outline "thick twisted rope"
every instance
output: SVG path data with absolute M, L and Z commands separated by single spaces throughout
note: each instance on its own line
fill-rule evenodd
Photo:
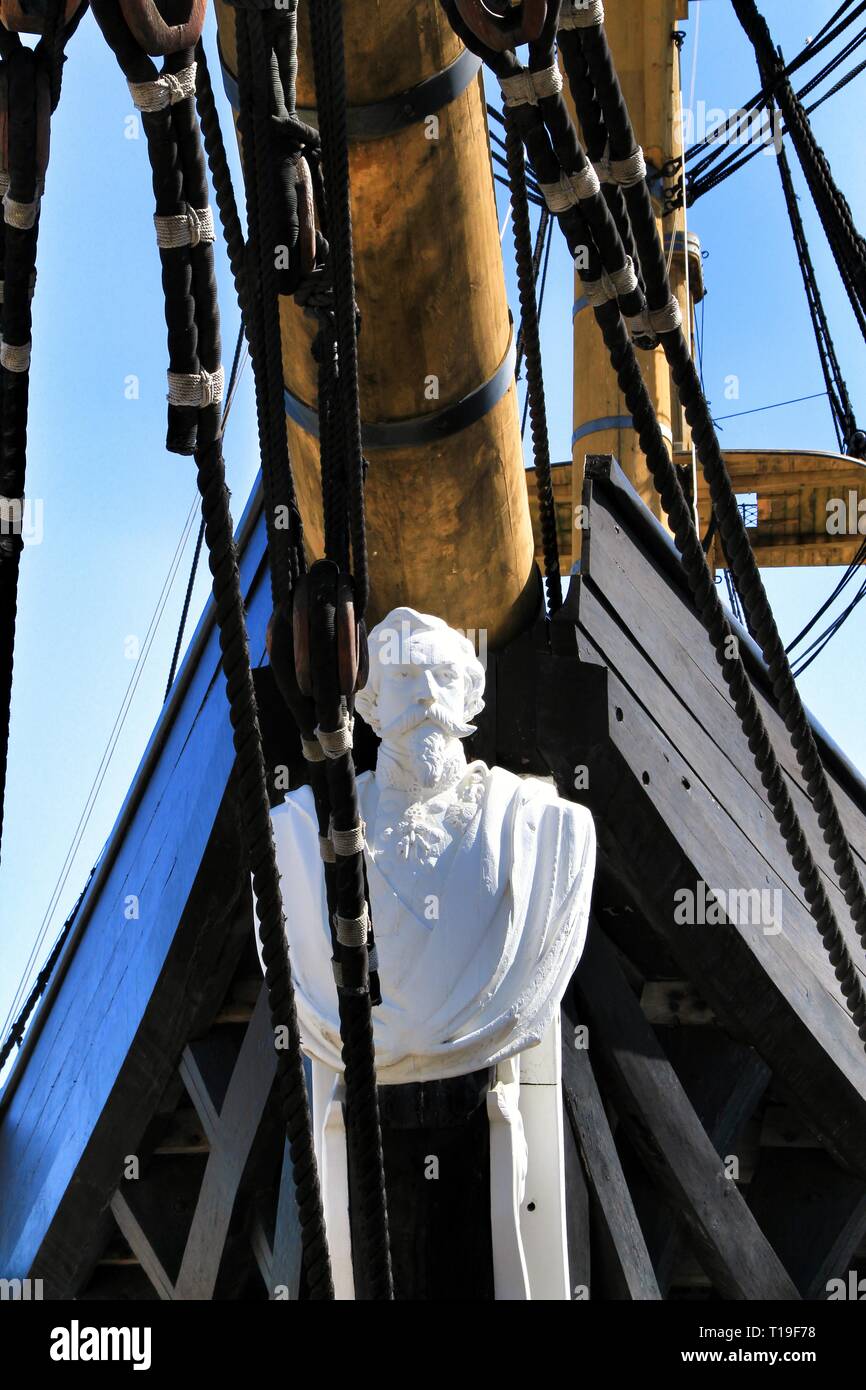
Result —
M 17 36 L 3 32 L 1 49 L 8 86 L 8 196 L 20 205 L 33 207 L 37 215 L 18 226 L 4 216 L 5 208 L 0 207 L 0 237 L 4 291 L 2 307 L 2 352 L 0 372 L 0 494 L 3 519 L 0 528 L 0 838 L 2 842 L 8 760 L 18 588 L 23 536 L 29 394 L 29 350 L 32 322 L 31 303 L 35 274 L 38 227 L 39 184 L 37 165 L 38 84 L 43 57 L 24 47 Z
M 526 184 L 523 140 L 506 109 L 506 153 L 511 199 L 518 291 L 521 315 L 523 349 L 526 363 L 527 391 L 542 539 L 548 611 L 552 616 L 562 605 L 562 589 L 543 374 L 530 221 Z
M 311 28 L 324 178 L 327 197 L 330 262 L 334 295 L 336 336 L 338 349 L 338 385 L 348 497 L 356 616 L 363 620 L 369 589 L 368 564 L 364 511 L 364 464 L 362 447 L 357 348 L 357 315 L 355 297 L 353 240 L 350 201 L 346 82 L 341 0 L 313 0 L 311 7 Z

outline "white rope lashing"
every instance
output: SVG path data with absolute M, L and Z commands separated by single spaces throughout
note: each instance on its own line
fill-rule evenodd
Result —
M 656 310 L 645 309 L 641 314 L 626 318 L 626 323 L 633 338 L 649 334 L 659 334 L 673 332 L 682 327 L 683 321 L 681 307 L 676 297 L 672 294 L 666 305 Z
M 335 913 L 336 936 L 341 945 L 358 947 L 366 944 L 369 926 L 369 917 L 367 905 L 365 902 L 362 915 L 356 918 L 346 918 Z
M 170 404 L 179 407 L 204 408 L 222 401 L 224 389 L 224 369 L 222 365 L 212 374 L 203 369 L 199 373 L 189 374 L 177 373 L 169 371 L 167 375 L 169 389 L 167 398 Z
M 162 249 L 172 249 L 189 246 L 194 247 L 203 242 L 213 242 L 215 238 L 215 228 L 213 212 L 209 206 L 202 209 L 196 209 L 188 206 L 185 213 L 165 216 L 155 215 L 154 220 L 158 246 Z
M 7 370 L 16 373 L 25 373 L 29 371 L 31 362 L 31 342 L 21 345 L 16 345 L 1 341 L 0 346 L 0 365 Z
M 563 83 L 562 75 L 556 63 L 535 72 L 525 68 L 513 75 L 498 79 L 507 109 L 527 104 L 538 105 L 538 99 L 555 95 L 562 91 Z
M 560 30 L 600 26 L 604 21 L 604 11 L 603 0 L 563 0 L 558 26 Z
M 604 270 L 599 280 L 584 280 L 582 284 L 583 292 L 590 306 L 598 309 L 611 300 L 624 298 L 633 293 L 638 288 L 638 280 L 632 257 L 626 257 L 625 265 L 619 270 L 610 273 Z
M 630 188 L 639 184 L 645 179 L 647 171 L 643 150 L 639 147 L 629 156 L 621 160 L 611 160 L 608 146 L 601 160 L 595 162 L 594 167 L 601 183 L 614 183 L 623 188 Z
M 561 173 L 557 183 L 540 183 L 539 187 L 550 212 L 554 214 L 564 212 L 581 201 L 592 197 L 599 193 L 600 185 L 598 177 L 591 164 L 587 164 L 577 172 L 572 174 Z
M 336 759 L 342 756 L 352 748 L 353 720 L 347 720 L 336 731 L 325 731 L 317 726 L 315 733 L 322 750 L 327 758 Z
M 140 83 L 127 82 L 133 102 L 137 109 L 145 113 L 158 111 L 193 96 L 195 92 L 196 64 L 195 63 L 175 74 L 166 73 L 152 81 Z

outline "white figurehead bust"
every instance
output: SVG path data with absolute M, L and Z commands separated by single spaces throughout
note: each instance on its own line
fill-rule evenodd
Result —
M 447 1078 L 493 1065 L 536 1044 L 555 1015 L 580 955 L 587 926 L 595 853 L 593 822 L 585 809 L 559 798 L 552 784 L 466 760 L 461 740 L 475 731 L 471 721 L 483 707 L 484 671 L 469 641 L 438 618 L 397 607 L 369 634 L 370 679 L 356 697 L 356 708 L 381 739 L 376 770 L 358 777 L 359 800 L 366 831 L 368 877 L 383 1003 L 373 1010 L 378 1080 L 383 1084 Z M 287 893 L 287 919 L 301 1033 L 308 1053 L 338 1072 L 342 1069 L 337 998 L 331 963 L 331 943 L 312 792 L 304 786 L 272 813 L 279 862 Z
M 491 1127 L 491 1181 L 496 1297 L 569 1297 L 564 1238 L 558 1010 L 586 938 L 595 860 L 595 831 L 588 810 L 559 798 L 552 783 L 466 760 L 462 740 L 475 731 L 471 722 L 483 707 L 484 671 L 469 641 L 438 618 L 397 607 L 369 634 L 370 679 L 356 697 L 356 708 L 381 739 L 376 771 L 357 778 L 383 1003 L 373 1010 L 378 1083 L 430 1082 L 496 1067 L 488 1105 Z M 303 1046 L 313 1060 L 315 1123 L 332 1254 L 337 1244 L 338 1296 L 352 1297 L 339 1092 L 342 1067 L 337 996 L 331 964 L 331 942 L 312 791 L 302 786 L 272 813 Z M 535 1279 L 521 1239 L 520 1208 L 528 1168 L 533 1177 L 531 1127 L 547 1170 L 542 1182 L 560 1194 L 553 1226 L 538 1238 Z M 535 1049 L 522 1074 L 533 1082 L 531 1117 L 520 1091 L 519 1054 Z M 558 1266 L 550 1246 L 558 1241 L 561 1259 Z

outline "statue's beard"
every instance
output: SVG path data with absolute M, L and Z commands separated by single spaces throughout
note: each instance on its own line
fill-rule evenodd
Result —
M 409 790 L 419 789 L 433 791 L 453 785 L 466 769 L 466 758 L 460 739 L 475 731 L 474 727 L 456 719 L 448 710 L 435 706 L 421 711 L 416 708 L 406 711 L 383 730 L 376 775 L 380 783 Z

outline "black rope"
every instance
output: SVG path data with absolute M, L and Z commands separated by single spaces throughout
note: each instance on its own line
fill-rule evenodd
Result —
M 289 1143 L 299 1215 L 307 1287 L 312 1298 L 334 1297 L 313 1142 L 312 1128 L 287 944 L 279 875 L 272 831 L 265 765 L 246 633 L 244 608 L 223 459 L 219 403 L 193 410 L 188 436 L 195 441 L 195 458 L 236 757 L 237 782 L 250 862 L 277 1060 L 276 1086 Z M 191 258 L 186 247 L 162 252 L 167 319 L 173 331 L 183 322 L 189 358 L 215 372 L 220 340 L 212 244 L 204 242 L 194 249 L 202 254 Z M 143 116 L 159 212 L 166 211 L 166 204 L 201 207 L 207 181 L 191 96 L 159 112 Z M 128 80 L 151 81 L 157 76 L 155 67 L 137 46 L 112 0 L 93 0 L 96 17 Z M 187 67 L 194 57 L 191 51 L 167 59 L 166 71 Z
M 658 432 L 647 431 L 649 399 L 622 341 L 628 338 L 621 323 L 607 322 L 611 309 L 598 310 L 622 387 L 627 384 L 637 413 L 629 404 L 643 445 L 647 433 L 648 461 L 670 521 L 701 616 L 712 639 L 776 817 L 843 992 L 862 1037 L 866 1042 L 866 995 L 825 890 L 742 664 L 725 660 L 726 623 L 679 481 Z M 697 373 L 682 330 L 660 336 L 689 423 L 713 503 L 720 534 L 751 630 L 762 650 L 777 704 L 784 718 L 861 944 L 866 943 L 866 896 L 765 591 Z M 613 159 L 627 158 L 636 148 L 634 134 L 603 27 L 581 29 L 581 39 L 605 119 Z M 671 295 L 665 261 L 646 180 L 624 192 L 645 276 L 650 307 L 660 307 Z
M 95 871 L 95 865 L 91 870 L 83 889 L 66 920 L 42 968 L 37 975 L 30 993 L 21 1008 L 0 1048 L 0 1072 L 14 1049 L 21 1046 L 28 1021 L 38 1001 L 44 992 L 57 965 Z
M 30 349 L 40 202 L 45 170 L 41 162 L 48 154 L 48 128 L 41 128 L 43 84 L 49 84 L 51 110 L 59 93 L 59 68 L 62 64 L 63 44 L 69 31 L 54 34 L 49 45 L 40 43 L 34 51 L 24 46 L 16 34 L 0 30 L 0 78 L 6 87 L 9 199 L 36 206 L 32 227 L 17 226 L 0 215 L 0 273 L 5 288 L 0 317 L 3 343 L 10 348 Z M 0 845 L 2 841 L 7 774 L 19 576 L 23 542 L 30 365 L 21 371 L 0 366 L 0 496 L 12 513 L 0 522 Z
M 735 11 L 754 48 L 765 92 L 775 97 L 784 116 L 825 233 L 849 295 L 855 297 L 862 309 L 866 309 L 866 244 L 855 226 L 849 205 L 834 180 L 828 160 L 816 140 L 801 103 L 793 91 L 781 57 L 775 48 L 766 22 L 758 11 L 754 0 L 733 0 Z
M 851 581 L 859 568 L 866 560 L 866 539 L 859 547 L 852 561 L 829 596 L 809 621 L 792 640 L 786 647 L 786 652 L 790 653 L 799 645 L 814 627 L 824 614 L 838 598 Z
M 331 280 L 333 285 L 335 322 L 338 357 L 338 390 L 345 476 L 347 483 L 356 615 L 362 621 L 369 592 L 367 549 L 363 500 L 365 470 L 362 447 L 357 348 L 358 319 L 354 283 L 354 260 L 350 200 L 345 59 L 343 39 L 342 7 L 338 0 L 315 0 L 311 7 L 311 28 L 324 179 L 327 198 Z
M 313 694 L 321 740 L 344 727 L 351 711 L 351 696 L 341 692 L 336 676 L 341 573 L 351 552 L 354 619 L 362 623 L 369 590 L 364 502 L 365 466 L 362 451 L 357 349 L 358 314 L 356 305 L 350 191 L 343 17 L 341 0 L 314 0 L 311 9 L 311 29 L 328 239 L 328 273 L 332 292 L 318 308 L 320 328 L 314 348 L 319 367 L 322 477 L 327 559 L 314 565 L 308 577 Z M 374 940 L 363 850 L 336 858 L 329 901 L 332 926 L 346 1092 L 348 1156 L 359 1244 L 353 1255 L 357 1295 L 368 1300 L 394 1299 L 383 1150 L 376 1079 L 372 1004 L 379 1001 L 378 976 L 371 964 Z M 325 759 L 327 795 L 317 807 L 321 831 L 329 803 L 335 832 L 354 830 L 361 824 L 351 745 L 342 755 Z M 356 945 L 341 941 L 334 913 L 343 919 L 367 921 L 366 940 Z
M 838 359 L 813 264 L 794 186 L 786 151 L 781 149 L 778 159 L 780 177 L 817 346 L 822 372 L 825 381 L 840 452 L 866 454 L 866 441 L 858 431 L 853 407 Z
M 522 138 L 506 111 L 506 144 L 512 207 L 512 217 L 523 348 L 526 360 L 527 392 L 540 520 L 548 610 L 551 616 L 562 606 L 562 588 L 546 407 L 535 283 L 537 276 L 534 260 L 528 204 L 526 195 L 524 146 Z

